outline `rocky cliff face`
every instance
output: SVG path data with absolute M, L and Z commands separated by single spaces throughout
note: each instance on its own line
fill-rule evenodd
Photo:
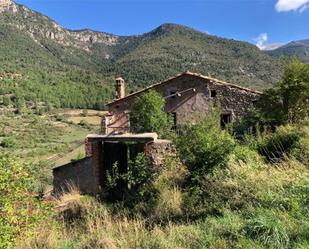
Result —
M 0 11 L 1 15 L 0 20 L 2 19 L 6 24 L 14 26 L 23 31 L 27 32 L 35 41 L 35 42 L 40 43 L 42 39 L 46 38 L 51 40 L 61 45 L 66 46 L 70 46 L 88 51 L 90 51 L 91 46 L 95 43 L 103 44 L 109 46 L 117 44 L 119 37 L 105 33 L 97 32 L 89 30 L 75 31 L 68 30 L 63 27 L 47 17 L 40 14 L 22 5 L 17 4 L 10 0 L 0 0 Z
M 10 0 L 0 0 L 0 13 L 4 12 L 5 11 L 11 12 L 12 13 L 16 13 L 17 11 L 17 7 L 15 3 Z

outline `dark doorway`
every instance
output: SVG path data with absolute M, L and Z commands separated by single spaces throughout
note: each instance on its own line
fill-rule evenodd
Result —
M 232 122 L 232 114 L 221 114 L 221 118 L 220 123 L 221 129 L 223 129 L 227 126 L 226 125 Z
M 127 172 L 128 159 L 127 146 L 125 143 L 113 142 L 104 142 L 103 145 L 103 172 L 102 176 L 100 180 L 101 184 L 101 186 L 106 186 L 108 172 L 112 172 L 113 168 L 114 165 L 117 164 L 118 172 L 119 174 L 123 174 Z M 118 187 L 116 188 L 125 187 L 120 185 L 124 185 L 120 182 Z
M 121 199 L 128 188 L 128 183 L 124 180 L 118 180 L 116 186 L 110 190 L 110 186 L 107 186 L 108 178 L 108 174 L 111 178 L 116 174 L 122 175 L 128 172 L 129 161 L 134 162 L 136 158 L 139 153 L 143 153 L 145 145 L 144 143 L 128 142 L 103 142 L 103 149 L 102 153 L 103 157 L 103 164 L 101 169 L 102 171 L 100 182 L 100 184 L 103 188 L 107 190 L 113 199 Z M 115 168 L 114 166 L 118 166 Z

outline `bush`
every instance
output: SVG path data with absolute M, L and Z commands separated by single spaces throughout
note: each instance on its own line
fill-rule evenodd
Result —
M 63 122 L 64 120 L 64 116 L 60 115 L 58 115 L 58 114 L 54 116 L 55 120 L 59 122 Z
M 6 148 L 16 148 L 18 147 L 18 143 L 16 139 L 13 137 L 7 137 L 9 138 L 5 138 L 1 141 L 0 146 Z
M 43 221 L 47 221 L 51 213 L 50 209 L 50 205 L 47 204 L 38 200 L 30 190 L 34 180 L 32 177 L 31 167 L 28 165 L 23 165 L 15 159 L 2 154 L 0 154 L 0 221 L 0 248 L 15 248 L 18 239 L 30 234 L 36 226 Z M 47 226 L 48 222 L 44 224 Z
M 157 205 L 154 213 L 155 219 L 164 220 L 170 220 L 176 217 L 182 216 L 183 212 L 182 208 L 183 204 L 183 189 L 182 189 L 187 173 L 185 166 L 179 162 L 178 158 L 172 156 L 164 158 L 164 167 L 160 171 L 158 176 L 154 183 L 155 188 L 158 190 L 158 200 Z
M 83 109 L 81 113 L 81 116 L 86 117 L 88 116 L 88 110 L 87 109 Z
M 164 106 L 165 102 L 162 96 L 158 93 L 154 91 L 150 91 L 143 94 L 136 99 L 131 108 L 130 117 L 130 121 L 132 130 L 137 133 L 150 132 L 155 132 L 162 136 L 163 136 L 170 132 L 172 128 L 172 120 L 170 116 L 164 112 Z
M 257 107 L 265 120 L 273 122 L 274 121 L 279 124 L 296 123 L 305 119 L 308 115 L 308 105 L 307 101 L 309 93 L 309 68 L 308 64 L 302 63 L 298 60 L 292 60 L 291 62 L 285 63 L 285 67 L 280 81 L 271 88 L 264 91 L 257 104 Z
M 7 107 L 9 107 L 12 103 L 11 97 L 7 95 L 3 96 L 3 105 Z
M 88 122 L 86 120 L 82 119 L 81 121 L 80 119 L 79 125 L 83 127 L 85 127 L 89 126 Z
M 247 146 L 240 145 L 236 145 L 238 146 L 235 146 L 234 153 L 233 153 L 235 157 L 236 161 L 248 162 L 253 161 L 258 161 L 260 156 L 259 155 L 256 151 L 252 149 Z
M 107 177 L 107 197 L 113 201 L 118 200 L 123 200 L 123 204 L 136 212 L 146 213 L 155 208 L 157 200 L 158 194 L 158 190 L 154 186 L 154 182 L 157 177 L 157 170 L 149 167 L 149 163 L 147 159 L 143 153 L 139 153 L 136 157 L 134 161 L 129 161 L 128 169 L 126 173 L 119 172 L 118 166 L 118 162 L 114 163 L 111 170 L 110 168 L 106 173 Z
M 293 126 L 287 125 L 279 127 L 275 133 L 269 133 L 264 135 L 258 140 L 257 149 L 260 154 L 265 157 L 268 162 L 281 160 L 285 157 L 293 156 L 305 163 L 308 159 L 308 148 L 307 146 L 309 142 L 309 136 L 306 129 L 296 125 Z
M 183 130 L 183 134 L 176 140 L 177 149 L 180 158 L 188 168 L 191 178 L 197 178 L 202 177 L 206 174 L 212 172 L 216 168 L 220 168 L 226 165 L 229 159 L 229 156 L 235 148 L 235 141 L 227 131 L 221 130 L 218 120 L 220 120 L 218 114 L 213 113 L 209 115 L 202 121 L 198 124 L 189 126 Z

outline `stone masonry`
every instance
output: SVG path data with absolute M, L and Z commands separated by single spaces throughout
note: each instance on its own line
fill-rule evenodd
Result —
M 177 76 L 149 87 L 137 92 L 115 100 L 107 105 L 109 113 L 102 122 L 102 134 L 123 133 L 130 132 L 130 109 L 136 97 L 149 90 L 154 90 L 158 92 L 164 97 L 166 102 L 165 107 L 165 111 L 172 114 L 175 122 L 174 126 L 179 126 L 190 123 L 195 123 L 215 105 L 219 105 L 222 110 L 222 116 L 227 115 L 231 122 L 235 121 L 237 117 L 244 116 L 250 107 L 252 107 L 259 97 L 260 92 L 221 81 L 202 75 L 189 72 L 186 72 Z

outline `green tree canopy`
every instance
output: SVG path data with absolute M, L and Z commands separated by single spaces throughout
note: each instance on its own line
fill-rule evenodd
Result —
M 286 64 L 284 71 L 280 81 L 272 88 L 264 92 L 259 103 L 258 107 L 262 112 L 267 120 L 274 120 L 280 123 L 293 123 L 303 119 L 308 115 L 309 107 L 308 109 L 309 91 L 309 65 L 302 63 L 298 60 L 294 60 Z
M 172 121 L 168 114 L 164 113 L 164 106 L 165 102 L 161 95 L 154 91 L 149 91 L 143 94 L 136 99 L 131 109 L 130 115 L 130 119 L 131 127 L 132 131 L 137 133 L 148 132 L 156 132 L 160 135 L 164 134 L 166 131 L 171 130 L 172 125 Z

